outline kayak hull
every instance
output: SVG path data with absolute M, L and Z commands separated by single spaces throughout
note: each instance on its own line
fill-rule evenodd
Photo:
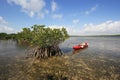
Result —
M 78 50 L 79 49 L 83 49 L 87 47 L 88 47 L 88 43 L 81 43 L 83 44 L 73 46 L 73 49 Z

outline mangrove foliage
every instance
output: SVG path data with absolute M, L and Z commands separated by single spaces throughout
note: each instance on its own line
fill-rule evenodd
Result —
M 63 54 L 59 47 L 59 44 L 69 37 L 65 28 L 53 28 L 45 27 L 45 25 L 34 25 L 30 28 L 23 28 L 23 30 L 17 34 L 18 43 L 26 45 L 30 46 L 29 47 L 29 48 L 27 52 L 29 57 L 34 57 L 38 59 L 45 58 L 47 58 L 51 56 L 61 55 Z

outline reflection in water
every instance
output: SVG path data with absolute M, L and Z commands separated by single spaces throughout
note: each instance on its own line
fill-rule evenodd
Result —
M 22 46 L 18 45 L 16 41 L 10 40 L 0 40 L 0 56 L 19 56 L 17 55 L 21 56 L 19 55 L 24 55 L 24 50 L 26 49 Z
M 82 51 L 87 49 L 89 47 L 87 47 L 83 49 L 79 49 L 77 50 L 73 49 L 72 53 L 74 54 L 82 52 Z
M 22 54 L 20 53 L 24 54 L 24 48 L 21 47 L 16 44 L 16 42 L 12 41 L 0 41 L 0 80 L 120 80 L 120 37 L 72 37 L 67 40 L 64 43 L 60 44 L 60 47 L 66 55 L 59 57 L 52 57 L 48 59 L 42 60 L 39 61 L 39 60 L 29 59 L 27 60 L 23 58 L 21 60 L 21 57 L 14 57 L 17 55 Z M 75 51 L 71 48 L 75 45 L 82 42 L 87 42 L 89 43 L 89 47 L 84 49 L 82 49 Z M 8 55 L 12 55 L 13 56 L 8 56 Z M 32 63 L 33 61 L 34 60 L 34 63 Z M 73 55 L 68 55 L 71 54 Z M 7 54 L 7 58 L 6 56 Z
M 120 59 L 120 48 L 119 50 L 120 46 L 120 37 L 72 37 L 70 38 L 64 42 L 65 43 L 60 44 L 60 48 L 66 53 L 66 49 L 68 54 L 69 53 L 72 52 L 72 48 L 73 46 L 83 42 L 88 42 L 89 44 L 89 48 L 85 50 L 82 51 L 81 54 L 87 54 L 82 56 L 90 55 L 95 56 L 101 56 L 99 55 L 106 57 L 113 58 L 115 59 L 119 57 Z

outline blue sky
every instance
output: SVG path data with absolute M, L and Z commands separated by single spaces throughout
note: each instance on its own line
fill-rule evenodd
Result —
M 47 26 L 48 27 L 54 28 L 58 28 L 65 27 L 70 35 L 88 35 L 114 34 L 120 34 L 120 0 L 0 0 L 0 32 L 13 33 L 19 32 L 23 27 L 29 27 L 35 24 L 43 24 Z

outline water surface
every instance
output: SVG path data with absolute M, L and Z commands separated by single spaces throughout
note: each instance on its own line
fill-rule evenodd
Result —
M 0 40 L 0 56 L 5 56 L 3 57 L 8 56 L 19 56 L 24 54 L 25 48 L 22 46 L 18 45 L 16 41 L 10 40 Z
M 102 56 L 110 58 L 114 58 L 119 59 L 120 57 L 120 37 L 70 37 L 70 38 L 60 45 L 61 49 L 66 53 L 73 52 L 72 46 L 73 47 L 75 45 L 79 44 L 83 42 L 88 42 L 89 46 L 87 49 L 81 50 L 79 51 L 81 52 L 77 52 L 83 55 L 90 55 L 95 56 L 93 55 L 99 56 L 101 55 Z
M 61 50 L 66 54 L 62 57 L 61 57 L 50 59 L 43 61 L 37 62 L 35 62 L 39 64 L 35 64 L 32 66 L 30 66 L 30 60 L 26 62 L 25 57 L 24 59 L 25 52 L 25 48 L 22 46 L 18 45 L 15 41 L 10 41 L 12 40 L 7 41 L 1 40 L 0 43 L 0 80 L 31 80 L 38 80 L 36 79 L 43 80 L 49 80 L 47 79 L 54 80 L 62 79 L 69 80 L 113 80 L 120 80 L 120 37 L 71 37 L 64 42 L 60 44 L 60 46 Z M 83 49 L 75 51 L 71 48 L 75 45 L 82 43 L 83 42 L 88 42 L 89 44 L 88 48 Z M 23 59 L 17 57 L 21 57 L 22 54 Z

